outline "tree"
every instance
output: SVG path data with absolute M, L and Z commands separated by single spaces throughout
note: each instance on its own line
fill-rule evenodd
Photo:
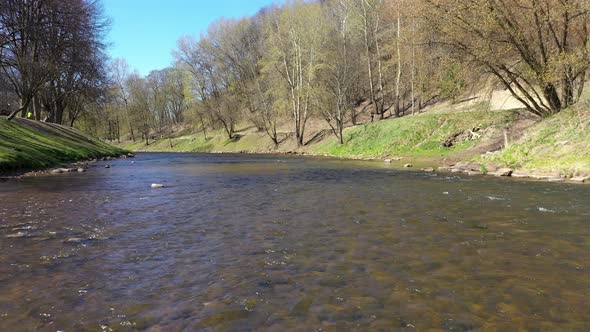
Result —
M 449 46 L 449 50 L 454 56 L 478 65 L 493 75 L 531 112 L 542 117 L 554 114 L 576 102 L 579 98 L 584 87 L 586 73 L 590 63 L 588 46 L 589 4 L 586 0 L 521 0 L 517 1 L 495 0 L 426 0 L 432 9 L 432 28 L 440 33 L 440 43 Z
M 86 104 L 94 102 L 101 94 L 100 90 L 104 86 L 104 35 L 108 24 L 97 1 L 91 0 L 5 0 L 0 6 L 0 48 L 0 67 L 11 83 L 13 90 L 20 100 L 20 107 L 12 112 L 9 119 L 20 113 L 23 117 L 27 111 L 32 111 L 39 120 L 42 109 L 46 114 L 46 120 L 63 124 L 67 115 L 71 126 Z
M 273 88 L 271 92 L 276 100 L 288 100 L 288 105 L 294 124 L 294 131 L 298 146 L 303 146 L 306 124 L 311 113 L 312 92 L 317 88 L 318 80 L 317 76 L 319 68 L 326 62 L 321 48 L 325 41 L 324 24 L 320 4 L 314 3 L 295 2 L 278 11 L 274 11 L 269 17 L 266 28 L 266 36 L 265 53 L 263 57 L 264 71 L 267 75 L 278 75 L 280 84 Z M 285 102 L 280 106 L 286 106 Z
M 355 106 L 360 98 L 356 83 L 359 79 L 357 67 L 361 66 L 359 53 L 355 51 L 358 47 L 351 22 L 354 13 L 351 2 L 347 0 L 335 0 L 327 3 L 324 9 L 325 20 L 329 23 L 330 29 L 326 38 L 327 42 L 324 46 L 329 61 L 319 69 L 321 84 L 316 94 L 318 102 L 318 107 L 340 144 L 344 143 L 343 131 L 346 116 Z
M 129 66 L 126 60 L 120 58 L 111 60 L 109 71 L 111 75 L 111 80 L 116 97 L 114 98 L 115 102 L 122 104 L 127 122 L 132 141 L 135 142 L 136 139 L 130 113 L 129 104 L 130 92 L 127 83 L 130 73 Z

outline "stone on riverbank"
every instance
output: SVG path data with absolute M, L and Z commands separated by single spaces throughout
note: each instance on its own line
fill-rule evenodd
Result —
M 433 172 L 436 170 L 432 167 L 427 167 L 420 169 L 425 172 Z
M 530 174 L 530 178 L 541 180 L 559 179 L 563 177 L 562 176 L 559 172 L 555 172 L 553 173 L 536 173 Z
M 578 176 L 570 179 L 570 181 L 580 183 L 582 183 L 590 181 L 590 176 Z
M 56 168 L 58 169 L 54 169 L 50 171 L 50 174 L 60 174 L 69 172 L 70 171 L 66 168 Z
M 495 171 L 490 171 L 486 174 L 500 177 L 507 177 L 512 175 L 513 171 L 512 169 L 508 168 L 501 168 Z
M 531 174 L 527 171 L 521 170 L 517 170 L 512 173 L 511 176 L 517 178 L 529 178 Z

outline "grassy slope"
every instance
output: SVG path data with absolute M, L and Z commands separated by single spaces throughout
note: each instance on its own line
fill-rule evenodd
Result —
M 379 121 L 345 129 L 345 145 L 339 145 L 335 137 L 331 134 L 318 142 L 298 150 L 302 152 L 352 158 L 398 156 L 429 159 L 442 159 L 468 150 L 477 144 L 480 140 L 465 141 L 451 148 L 442 148 L 441 143 L 454 134 L 477 127 L 481 128 L 489 133 L 514 121 L 516 117 L 515 111 L 486 111 L 482 105 L 474 105 L 465 111 L 455 112 L 440 110 L 403 118 Z M 172 149 L 168 140 L 153 141 L 149 146 L 139 142 L 124 147 L 130 150 L 153 151 L 203 152 L 285 152 L 297 149 L 291 139 L 276 148 L 265 134 L 252 131 L 244 132 L 239 140 L 230 142 L 221 130 L 207 134 L 210 140 L 205 140 L 201 133 L 172 138 Z
M 39 169 L 54 166 L 73 161 L 92 157 L 121 155 L 124 151 L 89 137 L 77 130 L 72 128 L 21 119 L 15 119 L 9 122 L 4 118 L 0 118 L 0 172 L 4 172 L 25 169 Z
M 582 103 L 574 109 L 564 111 L 525 130 L 521 138 L 513 143 L 506 149 L 490 154 L 479 156 L 487 151 L 485 145 L 498 141 L 503 128 L 513 125 L 518 118 L 517 111 L 487 111 L 486 105 L 478 104 L 464 107 L 460 110 L 441 107 L 422 114 L 395 119 L 374 122 L 345 129 L 345 145 L 339 145 L 334 136 L 330 135 L 318 142 L 297 150 L 302 152 L 328 155 L 349 158 L 379 158 L 401 156 L 411 159 L 444 160 L 475 160 L 514 168 L 541 171 L 561 171 L 568 175 L 590 173 L 590 104 Z M 125 146 L 131 150 L 195 152 L 285 152 L 297 149 L 291 139 L 275 148 L 271 141 L 263 134 L 250 130 L 241 133 L 242 137 L 236 141 L 230 141 L 219 131 L 209 133 L 210 139 L 205 141 L 201 133 L 173 138 L 174 148 L 170 148 L 168 140 L 155 141 L 147 147 L 142 143 Z M 452 135 L 477 127 L 481 127 L 483 135 L 482 139 L 463 141 L 450 148 L 443 148 L 440 144 Z
M 269 151 L 273 146 L 272 141 L 264 134 L 250 131 L 242 135 L 239 140 L 229 140 L 223 130 L 212 131 L 207 133 L 208 137 L 206 141 L 201 133 L 195 134 L 191 134 L 173 138 L 171 147 L 168 139 L 152 141 L 147 147 L 144 142 L 137 142 L 125 145 L 123 148 L 134 151 L 154 151 L 193 152 L 224 152 L 228 153 L 235 152 L 249 152 L 256 153 Z M 279 152 L 285 150 L 276 150 Z
M 588 174 L 590 170 L 590 105 L 581 104 L 572 109 L 566 110 L 543 121 L 538 123 L 528 130 L 522 138 L 512 144 L 507 148 L 492 155 L 483 156 L 479 159 L 486 162 L 494 162 L 514 168 L 539 171 L 560 171 L 567 175 Z
M 450 112 L 437 112 L 405 117 L 389 121 L 381 121 L 350 128 L 345 131 L 345 145 L 340 145 L 334 138 L 321 143 L 312 150 L 317 152 L 344 157 L 368 157 L 401 156 L 413 158 L 441 159 L 458 155 L 477 145 L 482 140 L 465 140 L 449 148 L 443 147 L 441 143 L 454 134 L 462 132 L 478 127 L 488 134 L 483 135 L 484 140 L 494 132 L 514 121 L 516 117 L 516 113 L 512 111 L 488 111 L 475 109 L 475 110 L 454 113 Z

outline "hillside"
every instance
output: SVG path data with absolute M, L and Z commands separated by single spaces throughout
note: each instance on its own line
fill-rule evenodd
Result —
M 523 137 L 504 149 L 495 153 L 482 156 L 479 160 L 485 163 L 496 163 L 516 169 L 532 170 L 543 172 L 550 172 L 557 171 L 567 176 L 576 176 L 590 173 L 590 104 L 582 105 L 563 111 L 556 115 L 536 124 L 524 132 Z
M 109 156 L 117 156 L 125 151 L 112 146 L 88 136 L 73 128 L 53 124 L 21 119 L 15 119 L 9 122 L 3 116 L 0 120 L 0 172 L 9 172 L 30 169 L 40 169 L 59 165 L 63 163 L 94 157 Z
M 276 148 L 265 134 L 251 128 L 243 129 L 235 140 L 228 140 L 221 130 L 210 132 L 206 141 L 201 133 L 178 136 L 171 139 L 157 140 L 146 146 L 140 142 L 124 144 L 126 149 L 144 151 L 206 152 L 283 153 L 294 152 L 308 154 L 360 159 L 382 159 L 399 157 L 413 161 L 426 161 L 438 164 L 450 164 L 460 161 L 477 161 L 481 163 L 542 172 L 559 171 L 565 175 L 584 174 L 590 173 L 590 137 L 588 131 L 590 124 L 590 112 L 583 104 L 542 121 L 531 117 L 527 112 L 520 110 L 490 110 L 490 103 L 476 102 L 457 106 L 445 104 L 438 105 L 421 114 L 372 122 L 350 127 L 345 130 L 345 144 L 341 146 L 328 130 L 317 130 L 309 133 L 307 146 L 298 149 L 292 138 L 288 138 Z

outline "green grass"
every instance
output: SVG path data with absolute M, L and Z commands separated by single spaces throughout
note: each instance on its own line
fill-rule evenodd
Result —
M 465 140 L 449 148 L 442 147 L 442 143 L 451 136 L 477 127 L 481 128 L 481 132 L 489 132 L 502 127 L 515 120 L 517 114 L 513 111 L 488 111 L 476 109 L 471 111 L 452 113 L 427 113 L 390 120 L 371 123 L 351 128 L 345 131 L 345 144 L 340 145 L 334 138 L 321 143 L 312 150 L 315 152 L 344 157 L 368 157 L 405 156 L 417 158 L 442 158 L 468 149 L 476 145 L 480 140 Z
M 128 150 L 195 152 L 281 152 L 296 150 L 308 153 L 327 155 L 346 158 L 371 158 L 404 157 L 408 159 L 465 161 L 474 160 L 488 165 L 492 163 L 517 169 L 525 169 L 539 171 L 560 171 L 570 175 L 590 173 L 590 104 L 586 102 L 536 124 L 525 130 L 521 139 L 513 143 L 506 149 L 490 154 L 484 154 L 489 149 L 493 149 L 503 146 L 503 129 L 516 124 L 519 118 L 519 110 L 489 111 L 485 104 L 470 105 L 460 110 L 455 107 L 444 106 L 422 114 L 395 119 L 384 120 L 345 129 L 345 144 L 340 145 L 334 135 L 329 135 L 317 143 L 298 149 L 292 139 L 276 148 L 265 134 L 245 129 L 238 140 L 228 140 L 222 130 L 210 132 L 206 141 L 201 133 L 182 136 L 173 139 L 173 149 L 167 140 L 154 141 L 148 146 L 141 142 L 126 146 Z M 441 143 L 457 133 L 463 133 L 476 127 L 480 128 L 481 138 L 470 140 L 461 140 L 450 148 L 443 147 Z
M 265 134 L 245 129 L 237 140 L 229 140 L 222 130 L 213 131 L 208 133 L 209 140 L 205 140 L 201 133 L 172 138 L 172 147 L 167 139 L 151 141 L 147 147 L 144 142 L 136 142 L 123 147 L 129 150 L 138 151 L 212 152 L 284 152 L 296 149 L 303 152 L 349 158 L 380 158 L 390 156 L 402 156 L 411 158 L 440 159 L 472 148 L 483 140 L 489 139 L 489 134 L 513 122 L 517 117 L 517 111 L 488 111 L 486 105 L 479 104 L 468 107 L 467 111 L 453 111 L 446 108 L 418 115 L 380 121 L 345 129 L 345 145 L 340 145 L 335 136 L 329 135 L 317 143 L 297 149 L 293 140 L 276 147 Z M 463 140 L 450 148 L 443 147 L 442 143 L 452 135 L 476 128 L 481 128 L 482 138 L 473 140 Z
M 4 118 L 0 118 L 0 172 L 7 172 L 28 169 L 41 169 L 60 165 L 65 163 L 87 158 L 106 156 L 117 156 L 125 152 L 125 150 L 113 147 L 105 143 L 92 138 L 75 129 L 57 125 L 21 119 L 16 119 L 9 121 Z
M 124 146 L 125 149 L 135 151 L 160 151 L 183 152 L 201 152 L 205 153 L 212 152 L 224 152 L 228 153 L 235 152 L 261 152 L 266 151 L 274 146 L 268 137 L 262 133 L 256 133 L 249 131 L 247 134 L 243 133 L 238 133 L 236 139 L 230 141 L 223 130 L 208 132 L 208 137 L 207 141 L 201 133 L 181 136 L 172 138 L 172 148 L 170 142 L 167 138 L 152 141 L 146 146 L 144 141 L 138 141 Z
M 582 103 L 571 109 L 565 110 L 535 125 L 526 131 L 525 135 L 516 142 L 512 143 L 509 147 L 496 154 L 480 157 L 481 162 L 496 163 L 513 168 L 531 170 L 544 172 L 559 171 L 567 175 L 586 174 L 590 173 L 590 104 Z

